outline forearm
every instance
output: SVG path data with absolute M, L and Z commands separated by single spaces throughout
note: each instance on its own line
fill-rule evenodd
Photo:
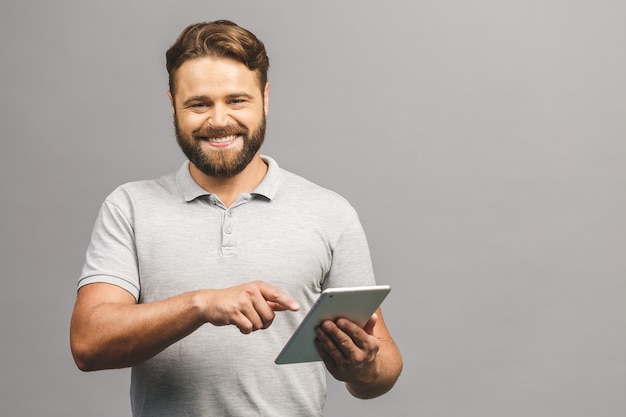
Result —
M 353 396 L 360 399 L 369 399 L 377 397 L 386 393 L 393 387 L 401 372 L 403 364 L 399 350 L 392 340 L 380 340 L 380 349 L 373 363 L 365 369 L 358 382 L 346 382 L 346 387 Z
M 131 304 L 112 302 L 100 303 L 75 312 L 72 320 L 71 331 L 72 352 L 79 368 L 86 371 L 128 367 L 142 362 L 154 356 L 172 344 L 193 332 L 205 322 L 195 300 L 196 293 L 186 293 L 175 297 L 149 304 Z

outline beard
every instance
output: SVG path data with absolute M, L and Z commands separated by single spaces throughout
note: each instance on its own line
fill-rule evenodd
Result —
M 234 177 L 245 169 L 259 150 L 264 141 L 266 126 L 266 119 L 264 114 L 259 125 L 252 131 L 242 125 L 226 126 L 222 128 L 205 127 L 197 129 L 189 133 L 182 130 L 178 123 L 177 116 L 174 114 L 174 123 L 177 142 L 186 157 L 204 174 L 210 177 L 226 179 Z M 233 135 L 243 137 L 243 146 L 241 150 L 235 149 L 225 149 L 206 152 L 202 149 L 201 142 L 210 138 L 217 138 L 226 137 Z

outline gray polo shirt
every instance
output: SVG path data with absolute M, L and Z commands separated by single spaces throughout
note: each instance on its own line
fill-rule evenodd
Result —
M 191 177 L 187 162 L 175 173 L 154 180 L 133 182 L 121 186 L 108 196 L 102 206 L 94 228 L 78 286 L 96 282 L 111 283 L 127 290 L 142 304 L 203 288 L 223 288 L 254 280 L 266 281 L 296 299 L 303 306 L 299 312 L 279 312 L 270 328 L 247 335 L 242 334 L 233 326 L 218 327 L 207 325 L 132 370 L 131 395 L 134 416 L 258 416 L 322 415 L 326 389 L 324 369 L 322 362 L 276 366 L 273 360 L 323 288 L 374 284 L 374 277 L 366 238 L 355 210 L 341 196 L 280 168 L 273 159 L 263 156 L 269 170 L 260 185 L 251 193 L 241 194 L 236 202 L 227 209 L 216 196 L 206 192 Z

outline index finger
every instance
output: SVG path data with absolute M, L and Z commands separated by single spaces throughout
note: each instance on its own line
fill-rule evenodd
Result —
M 300 307 L 299 303 L 294 299 L 285 294 L 281 291 L 274 287 L 266 283 L 260 283 L 259 288 L 262 295 L 266 300 L 273 310 L 279 310 L 277 311 L 286 310 L 297 311 Z

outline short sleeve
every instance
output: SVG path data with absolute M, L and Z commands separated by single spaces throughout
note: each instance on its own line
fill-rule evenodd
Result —
M 374 285 L 375 279 L 371 257 L 366 235 L 355 210 L 350 205 L 348 210 L 346 210 L 342 216 L 338 234 L 332 249 L 332 259 L 330 269 L 324 281 L 323 288 Z
M 135 299 L 139 299 L 140 285 L 136 249 L 133 226 L 131 221 L 132 217 L 132 204 L 124 204 L 124 199 L 117 199 L 121 202 L 114 202 L 115 197 L 123 193 L 118 189 L 104 202 L 94 225 L 90 242 L 87 250 L 85 262 L 78 284 L 78 288 L 91 283 L 107 283 L 119 286 L 133 295 Z

